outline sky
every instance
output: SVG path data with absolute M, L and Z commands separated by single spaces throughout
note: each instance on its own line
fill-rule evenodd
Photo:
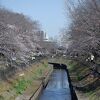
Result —
M 60 29 L 64 27 L 65 23 L 64 7 L 64 0 L 0 0 L 1 5 L 15 12 L 22 13 L 28 16 L 32 19 L 34 20 L 38 20 L 39 21 L 41 25 L 43 30 L 47 33 L 49 37 L 56 37 L 59 33 Z

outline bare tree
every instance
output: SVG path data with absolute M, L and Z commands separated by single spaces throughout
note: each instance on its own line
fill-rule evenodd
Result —
M 12 71 L 8 68 L 12 68 L 12 67 L 16 69 L 16 67 L 19 68 L 17 67 L 21 68 L 20 64 L 21 65 L 24 64 L 23 66 L 25 67 L 28 63 L 29 65 L 29 61 L 32 60 L 32 56 L 35 56 L 33 55 L 36 51 L 37 47 L 41 46 L 38 44 L 39 39 L 43 39 L 45 38 L 39 38 L 39 36 L 38 35 L 42 33 L 40 32 L 44 32 L 41 29 L 40 25 L 38 21 L 33 21 L 29 18 L 23 15 L 24 14 L 15 13 L 11 11 L 7 10 L 3 8 L 0 8 L 0 58 L 1 56 L 5 58 L 6 58 L 6 65 L 8 66 L 2 67 L 2 68 L 6 70 L 7 69 L 9 69 L 9 72 L 12 73 Z M 7 70 L 5 73 L 7 72 L 8 74 Z M 42 43 L 42 40 L 41 41 Z
M 75 6 L 75 2 L 71 0 L 72 1 L 67 0 L 66 3 L 67 1 L 66 6 L 67 4 L 67 10 L 69 10 L 70 17 L 72 22 L 71 23 L 69 29 L 71 31 L 67 32 L 66 33 L 66 34 L 70 34 L 69 40 L 71 41 L 69 45 L 68 52 L 69 57 L 73 58 L 79 61 L 84 63 L 88 63 L 93 66 L 95 65 L 95 68 L 97 63 L 96 62 L 97 60 L 100 56 L 100 49 L 99 51 L 100 47 L 100 0 L 77 0 L 77 4 Z M 68 40 L 67 37 L 66 40 Z M 92 55 L 92 59 L 91 57 Z

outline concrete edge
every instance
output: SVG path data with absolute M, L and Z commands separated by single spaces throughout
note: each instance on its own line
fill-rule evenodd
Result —
M 40 95 L 44 88 L 45 86 L 46 88 L 46 84 L 47 85 L 50 78 L 51 74 L 53 71 L 53 69 L 49 72 L 48 73 L 44 80 L 43 79 L 43 83 L 42 81 L 40 86 L 35 93 L 31 96 L 29 100 L 38 100 Z

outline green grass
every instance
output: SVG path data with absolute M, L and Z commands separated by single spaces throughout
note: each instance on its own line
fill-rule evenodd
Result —
M 99 97 L 100 93 L 100 88 L 98 88 L 94 90 L 86 93 L 86 94 L 89 98 L 89 100 L 100 100 L 100 95 Z M 98 96 L 97 97 L 97 95 L 98 95 Z
M 48 64 L 43 62 L 41 65 L 41 67 L 38 67 L 34 72 L 30 78 L 27 78 L 29 79 L 24 78 L 17 80 L 18 81 L 14 84 L 14 88 L 17 94 L 22 94 L 27 88 L 30 84 L 32 84 L 33 81 L 36 80 L 44 75 L 44 70 L 48 69 Z
M 80 75 L 77 75 L 77 80 L 79 81 L 83 80 L 82 79 Z
M 23 93 L 27 92 L 27 93 L 31 93 L 31 92 L 28 92 L 32 89 L 32 94 L 33 92 L 34 93 L 39 86 L 41 82 L 42 77 L 45 77 L 48 72 L 52 70 L 52 68 L 50 67 L 48 67 L 48 59 L 44 59 L 39 62 L 35 64 L 32 64 L 30 68 L 29 66 L 27 69 L 17 73 L 14 77 L 15 78 L 9 78 L 9 82 L 12 82 L 10 83 L 1 81 L 0 84 L 0 100 L 15 100 L 16 97 L 23 94 Z M 24 73 L 24 75 L 22 76 L 18 76 L 22 73 Z M 32 88 L 30 87 L 32 86 Z
M 47 68 L 48 66 L 48 64 L 44 64 L 44 67 Z
M 72 75 L 76 76 L 77 79 L 74 80 L 74 77 L 72 81 L 76 83 L 76 82 L 80 82 L 82 79 L 82 77 L 90 72 L 89 67 L 83 65 L 76 61 L 70 60 L 66 58 L 67 59 L 63 58 L 59 57 L 61 58 L 57 58 L 55 61 L 57 60 L 58 64 L 60 62 L 65 64 L 69 67 L 67 67 L 69 71 L 70 75 L 74 76 Z M 92 91 L 85 91 L 84 94 L 86 94 L 87 97 L 89 97 L 89 100 L 100 100 L 100 95 L 99 97 L 100 93 L 100 88 L 96 89 Z M 82 80 L 85 82 L 86 79 Z
M 19 82 L 15 84 L 14 88 L 17 94 L 22 94 L 24 92 L 22 91 L 26 91 L 25 90 L 30 83 L 31 85 L 31 81 L 27 81 L 23 79 L 22 79 L 18 81 Z
M 14 88 L 17 94 L 22 94 L 26 89 L 30 84 L 31 86 L 32 81 L 37 79 L 41 76 L 43 75 L 43 71 L 44 69 L 42 67 L 41 69 L 37 69 L 35 73 L 32 78 L 28 80 L 22 79 L 18 80 L 16 84 L 15 83 Z
M 43 70 L 41 69 L 38 70 L 39 75 L 42 75 L 43 74 Z
M 4 97 L 0 95 L 0 100 L 4 100 Z
M 76 70 L 77 62 L 69 60 L 66 62 L 68 66 L 68 69 L 70 72 Z

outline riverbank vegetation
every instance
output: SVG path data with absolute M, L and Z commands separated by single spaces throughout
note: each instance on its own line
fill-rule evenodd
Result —
M 16 97 L 23 94 L 24 93 L 33 95 L 36 90 L 40 85 L 42 81 L 45 77 L 47 74 L 47 73 L 51 71 L 51 68 L 48 67 L 47 60 L 51 54 L 55 53 L 55 52 L 57 45 L 56 43 L 48 40 L 47 41 L 46 34 L 41 28 L 41 26 L 39 22 L 35 20 L 33 20 L 26 16 L 21 13 L 17 13 L 6 9 L 2 7 L 0 7 L 0 100 L 15 100 Z M 26 89 L 31 88 L 28 90 Z M 25 92 L 26 90 L 27 92 L 27 93 Z
M 48 63 L 47 59 L 42 59 L 44 60 L 40 60 L 38 63 L 34 63 L 30 66 L 24 70 L 19 71 L 19 72 L 14 75 L 12 76 L 14 77 L 9 78 L 5 81 L 1 81 L 0 84 L 0 100 L 17 100 L 15 99 L 23 95 L 27 97 L 32 96 L 40 86 L 40 85 L 44 79 L 48 74 L 51 70 L 52 72 L 52 67 L 48 67 Z
M 100 98 L 98 94 L 100 94 L 100 56 L 100 1 L 98 0 L 75 0 L 77 1 L 71 0 L 66 0 L 65 4 L 66 6 L 66 14 L 70 14 L 69 15 L 71 22 L 68 29 L 66 27 L 62 33 L 63 35 L 62 39 L 62 43 L 63 43 L 65 47 L 67 44 L 66 50 L 67 48 L 66 55 L 67 63 L 70 67 L 69 70 L 71 74 L 74 85 L 76 88 L 77 89 L 87 93 L 88 96 L 90 96 L 90 100 L 100 100 Z

